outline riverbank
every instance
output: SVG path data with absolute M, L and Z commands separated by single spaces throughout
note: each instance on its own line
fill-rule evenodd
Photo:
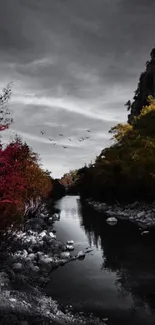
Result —
M 89 199 L 85 199 L 85 203 L 90 206 L 97 211 L 102 212 L 103 212 L 106 217 L 110 219 L 110 217 L 122 220 L 127 220 L 135 224 L 139 227 L 144 230 L 155 229 L 155 201 L 149 204 L 140 202 L 135 202 L 131 204 L 127 204 L 125 205 L 117 203 L 112 205 L 110 205 L 106 203 L 102 203 Z
M 80 254 L 71 255 L 70 251 L 74 250 L 73 242 L 63 243 L 57 240 L 54 230 L 54 221 L 59 219 L 59 214 L 50 214 L 46 205 L 43 205 L 38 215 L 36 214 L 25 220 L 17 229 L 9 228 L 5 234 L 5 241 L 1 243 L 0 252 L 1 263 L 0 276 L 0 324 L 5 325 L 9 324 L 24 325 L 39 324 L 37 325 L 48 324 L 105 324 L 96 320 L 91 316 L 87 318 L 79 314 L 75 315 L 68 311 L 65 314 L 59 307 L 56 301 L 42 293 L 43 288 L 51 279 L 52 273 L 56 268 L 81 257 Z

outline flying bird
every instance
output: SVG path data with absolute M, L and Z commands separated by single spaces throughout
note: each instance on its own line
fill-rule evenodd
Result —
M 86 130 L 88 132 L 92 132 L 90 130 Z
M 63 146 L 63 148 L 67 148 L 67 146 Z
M 68 140 L 71 141 L 70 137 Z
M 56 143 L 53 143 L 53 145 L 56 145 Z
M 45 132 L 41 131 L 40 130 L 41 134 L 45 134 L 43 133 Z
M 63 136 L 63 134 L 59 134 L 59 136 Z
M 49 138 L 50 141 L 53 141 L 53 139 Z

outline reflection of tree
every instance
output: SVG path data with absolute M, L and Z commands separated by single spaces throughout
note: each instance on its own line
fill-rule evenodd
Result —
M 140 235 L 139 230 L 132 224 L 122 221 L 115 226 L 110 226 L 106 223 L 103 215 L 93 211 L 89 207 L 82 206 L 81 211 L 81 226 L 83 226 L 90 242 L 97 246 L 96 247 L 100 246 L 103 253 L 103 260 L 102 269 L 105 269 L 116 272 L 117 276 L 117 280 L 116 285 L 120 294 L 124 296 L 131 294 L 133 298 L 134 302 L 133 308 L 144 306 L 146 307 L 146 303 L 151 310 L 155 312 L 155 243 L 152 236 L 145 237 Z

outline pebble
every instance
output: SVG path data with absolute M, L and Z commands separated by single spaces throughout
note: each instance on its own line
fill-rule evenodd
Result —
M 74 241 L 72 240 L 68 240 L 67 243 L 67 245 L 73 245 L 74 243 Z
M 14 263 L 12 266 L 14 270 L 18 271 L 22 270 L 22 264 L 20 263 Z
M 149 231 L 144 231 L 140 234 L 143 235 L 149 234 Z
M 66 249 L 70 251 L 74 250 L 74 246 L 72 245 L 66 245 Z
M 14 302 L 18 301 L 14 298 L 9 298 L 9 301 Z
M 45 229 L 44 231 L 43 231 L 38 235 L 42 238 L 45 237 L 47 233 Z
M 116 225 L 117 223 L 117 219 L 114 217 L 110 217 L 105 221 L 110 225 Z
M 30 260 L 34 260 L 36 257 L 37 256 L 33 253 L 30 253 L 28 256 L 29 259 L 30 257 Z

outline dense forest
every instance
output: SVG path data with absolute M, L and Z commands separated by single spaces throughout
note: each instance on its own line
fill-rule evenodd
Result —
M 129 100 L 125 105 L 130 112 L 127 124 L 118 124 L 109 131 L 113 136 L 114 144 L 109 147 L 102 150 L 100 154 L 96 158 L 94 163 L 87 165 L 75 171 L 71 171 L 62 177 L 61 182 L 65 185 L 68 181 L 70 191 L 79 193 L 85 197 L 91 197 L 97 200 L 104 201 L 114 201 L 125 202 L 132 201 L 136 199 L 141 200 L 154 200 L 155 196 L 155 116 L 155 48 L 151 52 L 151 60 L 146 62 L 146 70 L 141 74 L 132 104 Z

